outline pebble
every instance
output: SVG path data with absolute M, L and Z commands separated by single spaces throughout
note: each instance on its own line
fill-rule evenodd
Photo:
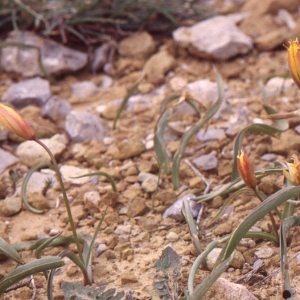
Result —
M 166 235 L 166 239 L 170 242 L 175 242 L 179 239 L 179 235 L 177 233 L 170 231 L 172 232 L 170 232 Z
M 108 57 L 110 52 L 113 48 L 114 47 L 112 43 L 111 42 L 107 42 L 96 48 L 94 53 L 94 57 L 91 65 L 92 71 L 95 72 L 100 71 L 108 61 Z
M 30 79 L 24 80 L 17 83 L 12 84 L 2 96 L 2 101 L 11 103 L 18 108 L 22 108 L 31 104 L 34 104 L 38 106 L 43 106 L 51 96 L 50 86 L 48 81 L 41 78 L 37 77 Z
M 59 75 L 76 72 L 88 64 L 88 54 L 72 49 L 66 47 L 61 44 L 54 41 L 52 39 L 40 37 L 31 31 L 21 31 L 17 30 L 9 33 L 8 37 L 4 42 L 14 42 L 36 46 L 41 49 L 41 59 L 48 74 Z M 44 75 L 39 65 L 39 55 L 38 50 L 19 47 L 8 46 L 1 48 L 0 63 L 2 68 L 7 72 L 15 72 L 21 74 L 25 77 L 40 76 Z
M 101 254 L 105 252 L 108 248 L 105 244 L 101 243 L 97 246 L 96 251 L 96 257 L 100 256 Z
M 266 248 L 260 249 L 257 251 L 255 253 L 256 256 L 261 259 L 266 259 L 272 257 L 274 253 L 274 249 L 273 249 L 269 247 L 270 248 Z
M 1 213 L 5 215 L 6 216 L 11 216 L 16 214 L 20 212 L 22 208 L 22 199 L 19 197 L 8 197 L 1 201 L 0 206 Z
M 286 38 L 285 33 L 280 29 L 276 29 L 261 35 L 255 39 L 254 43 L 255 43 L 256 48 L 261 51 L 270 51 L 278 47 L 278 46 L 282 45 Z
M 94 215 L 94 213 L 96 213 L 100 211 L 100 196 L 99 192 L 95 191 L 91 191 L 90 192 L 86 192 L 83 196 L 85 208 L 88 212 L 89 214 Z
M 82 82 L 77 82 L 71 85 L 72 94 L 77 98 L 82 99 L 84 99 L 93 95 L 98 91 L 98 87 L 91 81 L 80 81 Z
M 269 79 L 265 86 L 265 90 L 267 94 L 268 97 L 274 96 L 279 94 L 285 90 L 288 90 L 294 87 L 294 83 L 292 79 L 287 79 L 279 77 L 275 77 L 270 79 Z
M 277 155 L 272 153 L 267 153 L 263 155 L 260 157 L 260 158 L 265 161 L 269 161 L 267 162 L 273 161 L 277 159 Z
M 232 232 L 232 224 L 228 223 L 224 223 L 226 224 L 220 224 L 212 231 L 216 234 L 214 235 L 220 236 L 224 236 L 222 235 L 228 234 Z
M 232 300 L 236 299 L 251 300 L 258 300 L 246 287 L 240 284 L 233 283 L 223 278 L 218 278 L 212 287 L 205 296 L 203 300 L 213 299 Z
M 186 86 L 186 90 L 190 92 L 200 101 L 205 101 L 209 100 L 211 103 L 216 101 L 218 97 L 218 92 L 217 83 L 206 79 L 203 80 L 199 80 L 192 82 L 188 83 Z
M 181 223 L 182 219 L 182 215 L 181 211 L 183 203 L 183 201 L 187 198 L 189 203 L 193 217 L 196 218 L 202 205 L 192 200 L 192 199 L 196 198 L 194 194 L 186 194 L 178 199 L 168 208 L 164 212 L 162 217 L 163 219 L 170 218 L 174 219 Z
M 26 191 L 28 194 L 32 194 L 37 192 L 41 192 L 45 186 L 45 182 L 48 180 L 51 180 L 52 182 L 52 188 L 54 188 L 59 185 L 58 184 L 54 171 L 51 173 L 47 173 L 47 174 L 40 172 L 33 172 L 31 175 L 29 180 L 27 184 Z
M 0 158 L 1 156 L 0 163 L 0 174 L 6 170 L 9 167 L 13 165 L 19 161 L 19 159 L 17 157 L 6 151 L 1 148 L 0 149 Z
M 193 163 L 197 166 L 195 167 L 202 169 L 200 170 L 207 171 L 212 170 L 217 168 L 218 164 L 218 160 L 216 156 L 211 154 L 204 154 L 206 155 L 202 155 L 197 158 L 193 160 Z
M 154 84 L 158 84 L 164 82 L 165 78 L 165 74 L 171 70 L 175 65 L 176 61 L 174 57 L 166 51 L 161 51 L 157 53 L 156 53 L 149 58 L 144 67 L 144 71 L 146 76 L 147 81 Z
M 71 178 L 83 175 L 90 173 L 90 170 L 86 168 L 82 168 L 74 166 L 68 165 L 63 165 L 60 167 L 60 171 L 62 175 L 64 181 L 67 182 L 72 183 L 70 184 L 81 185 L 88 183 L 90 178 L 89 176 L 80 178 Z
M 197 134 L 198 141 L 205 142 L 216 140 L 222 140 L 226 137 L 225 132 L 223 129 L 219 129 L 209 128 L 206 130 L 201 128 Z
M 123 160 L 128 159 L 133 157 L 138 156 L 144 152 L 145 150 L 145 146 L 141 140 L 125 140 L 117 144 L 117 148 L 115 152 L 111 153 L 114 158 Z
M 235 267 L 233 268 L 241 269 L 246 261 L 243 255 L 240 251 L 236 250 L 234 252 L 234 257 L 230 263 L 230 266 Z
M 40 146 L 40 145 L 33 141 L 25 141 L 19 145 L 16 151 L 16 153 L 20 160 L 25 164 L 31 167 L 43 161 L 51 162 L 51 158 L 44 148 Z M 56 134 L 49 139 L 40 139 L 50 150 L 57 159 L 61 153 L 66 149 L 67 141 L 64 135 L 60 134 Z
M 180 27 L 173 32 L 173 36 L 174 40 L 184 47 L 188 49 L 190 53 L 191 53 L 204 58 L 211 58 L 219 60 L 227 60 L 235 56 L 248 53 L 253 47 L 251 38 L 247 36 L 237 27 L 232 19 L 228 16 L 216 16 L 198 23 L 190 27 Z
M 144 215 L 145 213 L 149 211 L 149 209 L 145 202 L 145 199 L 140 197 L 135 197 L 132 202 L 129 204 L 127 212 L 127 216 L 130 218 L 134 218 L 135 217 Z
M 147 58 L 155 52 L 156 46 L 155 42 L 151 35 L 147 32 L 143 31 L 144 32 L 139 32 L 130 36 L 125 38 L 119 43 L 118 48 L 119 53 L 123 56 L 132 57 L 136 59 L 137 58 Z
M 72 107 L 67 101 L 60 98 L 56 96 L 52 96 L 46 103 L 42 108 L 41 112 L 41 116 L 45 118 L 48 118 L 55 122 L 58 122 L 65 119 L 67 115 L 71 112 L 72 108 Z
M 102 141 L 108 134 L 108 128 L 107 124 L 104 120 L 93 114 L 85 111 L 80 112 L 76 111 L 71 111 L 66 118 L 65 129 L 68 134 L 73 142 L 83 142 L 88 140 L 95 139 L 98 141 Z
M 132 272 L 126 271 L 126 272 L 121 274 L 121 284 L 126 284 L 130 283 L 131 284 L 139 281 L 138 280 L 136 277 Z
M 152 193 L 156 191 L 158 187 L 158 178 L 156 179 L 152 177 L 149 177 L 145 179 L 142 184 L 142 189 L 146 192 Z
M 114 233 L 119 235 L 130 234 L 132 227 L 132 225 L 118 225 L 114 232 Z
M 281 134 L 281 135 L 280 139 L 272 138 L 271 142 L 271 146 L 269 148 L 269 152 L 271 152 L 279 154 L 286 156 L 291 150 L 298 150 L 300 147 L 300 142 L 299 135 L 293 130 L 290 129 Z M 287 149 L 286 145 L 290 145 Z
M 214 248 L 208 255 L 206 259 L 207 268 L 211 271 L 212 271 L 214 267 L 218 257 L 222 250 L 221 248 Z

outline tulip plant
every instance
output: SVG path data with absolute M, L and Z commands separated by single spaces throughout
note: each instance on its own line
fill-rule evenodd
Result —
M 184 202 L 182 210 L 189 227 L 193 243 L 198 255 L 191 269 L 188 280 L 188 290 L 186 299 L 197 300 L 202 299 L 208 290 L 228 267 L 233 257 L 235 249 L 243 238 L 257 238 L 274 242 L 274 246 L 280 246 L 280 258 L 283 286 L 282 296 L 286 299 L 295 299 L 292 292 L 288 271 L 287 248 L 286 241 L 289 229 L 293 226 L 300 226 L 300 217 L 294 215 L 294 207 L 300 194 L 300 162 L 296 154 L 292 155 L 293 163 L 280 164 L 276 163 L 256 172 L 242 146 L 243 139 L 249 134 L 256 133 L 263 133 L 278 138 L 289 127 L 286 118 L 297 116 L 299 112 L 287 113 L 278 113 L 268 105 L 266 93 L 264 87 L 264 79 L 260 79 L 259 84 L 263 94 L 262 105 L 270 118 L 274 120 L 276 127 L 263 124 L 252 124 L 239 132 L 234 143 L 234 160 L 232 174 L 232 182 L 226 185 L 217 191 L 197 197 L 193 200 L 200 202 L 208 201 L 218 196 L 227 198 L 219 212 L 210 223 L 209 226 L 218 220 L 235 197 L 242 193 L 249 192 L 256 196 L 261 202 L 238 226 L 231 234 L 213 241 L 204 248 L 202 248 L 197 225 L 193 219 L 188 202 Z M 156 128 L 155 147 L 157 156 L 166 173 L 170 171 L 168 157 L 165 153 L 165 148 L 163 144 L 163 134 L 169 118 L 172 107 L 171 105 L 161 116 Z M 288 65 L 291 76 L 300 90 L 300 45 L 297 40 L 293 41 L 290 40 L 287 48 L 288 58 Z M 217 260 L 215 267 L 209 276 L 198 286 L 194 288 L 194 280 L 197 269 L 201 266 L 205 267 L 205 260 L 208 254 L 216 247 L 225 243 Z M 196 133 L 208 120 L 204 117 L 183 136 L 181 144 L 173 159 L 173 166 L 172 177 L 175 188 L 179 188 L 178 172 L 173 172 L 179 169 L 179 164 L 184 150 L 192 134 Z M 260 178 L 276 173 L 281 175 L 287 186 L 269 197 L 259 190 L 257 184 Z M 267 215 L 271 219 L 272 228 L 271 233 L 250 230 L 256 223 Z M 223 99 L 222 83 L 217 73 L 219 92 L 219 97 L 215 104 L 208 110 L 210 119 Z M 280 224 L 275 221 L 274 214 L 280 220 Z M 283 211 L 279 208 L 281 204 L 284 204 Z
M 50 157 L 52 162 L 52 167 L 55 171 L 62 193 L 73 235 L 69 237 L 61 237 L 58 235 L 49 239 L 44 239 L 24 245 L 10 245 L 0 238 L 0 251 L 17 262 L 21 265 L 0 280 L 0 295 L 11 285 L 30 275 L 40 272 L 49 270 L 53 270 L 64 265 L 64 262 L 60 259 L 66 256 L 79 266 L 84 276 L 84 284 L 92 284 L 93 280 L 91 270 L 91 258 L 93 246 L 103 220 L 101 219 L 95 231 L 93 238 L 87 237 L 83 238 L 77 234 L 69 202 L 59 168 L 55 158 L 47 146 L 37 138 L 35 132 L 29 124 L 14 110 L 6 105 L 0 104 L 0 122 L 12 132 L 24 139 L 34 141 L 40 145 L 46 150 Z M 67 250 L 63 251 L 58 257 L 54 257 L 40 258 L 41 250 L 48 246 L 53 246 L 70 242 L 75 242 L 79 257 L 72 252 Z M 17 252 L 36 249 L 36 255 L 39 259 L 30 263 L 25 264 Z M 48 279 L 48 287 L 47 289 L 48 299 L 53 299 L 52 295 L 51 286 L 53 275 L 53 271 L 46 275 Z M 100 172 L 84 175 L 82 176 L 99 175 L 108 175 Z M 111 182 L 114 188 L 114 182 Z M 84 244 L 83 248 L 80 244 Z M 30 170 L 28 173 L 32 173 Z

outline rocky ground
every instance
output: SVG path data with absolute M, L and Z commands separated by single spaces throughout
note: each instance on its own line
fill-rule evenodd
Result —
M 216 1 L 213 5 L 226 14 L 214 17 L 188 28 L 179 28 L 170 36 L 152 36 L 146 32 L 131 35 L 118 43 L 108 42 L 97 49 L 93 60 L 89 61 L 87 54 L 41 38 L 30 32 L 20 33 L 12 32 L 5 42 L 27 42 L 41 47 L 44 71 L 38 62 L 36 49 L 24 49 L 9 46 L 2 48 L 1 57 L 0 91 L 1 101 L 15 107 L 32 126 L 53 152 L 59 163 L 79 233 L 92 235 L 107 206 L 108 210 L 96 242 L 93 270 L 95 286 L 105 285 L 118 291 L 133 291 L 135 299 L 159 299 L 152 285 L 158 274 L 153 265 L 167 245 L 171 246 L 181 257 L 182 276 L 179 282 L 180 293 L 187 289 L 187 278 L 192 264 L 197 256 L 186 223 L 182 221 L 180 213 L 166 211 L 172 204 L 186 195 L 192 197 L 208 193 L 229 182 L 232 166 L 234 138 L 241 129 L 252 123 L 272 124 L 262 107 L 262 95 L 257 81 L 262 77 L 274 73 L 284 75 L 287 71 L 287 53 L 282 44 L 300 35 L 299 0 Z M 52 236 L 62 231 L 64 236 L 71 234 L 64 205 L 60 197 L 60 190 L 52 171 L 45 168 L 35 172 L 28 184 L 27 195 L 29 203 L 36 208 L 45 210 L 44 214 L 31 213 L 22 202 L 20 195 L 22 179 L 30 167 L 42 161 L 50 161 L 47 155 L 35 142 L 23 141 L 1 127 L 0 170 L 1 188 L 0 192 L 1 236 L 12 244 Z M 205 110 L 218 98 L 217 85 L 213 65 L 219 71 L 224 81 L 225 95 L 223 103 L 206 130 L 201 129 L 188 145 L 180 167 L 180 189 L 175 191 L 171 178 L 159 167 L 154 149 L 154 130 L 160 114 L 161 103 L 166 97 L 188 93 L 199 102 L 200 110 Z M 238 281 L 239 286 L 220 281 L 205 299 L 282 299 L 281 280 L 279 269 L 279 249 L 274 243 L 258 240 L 244 239 L 239 246 L 230 267 L 222 276 L 231 282 Z M 257 170 L 271 162 L 289 160 L 292 153 L 299 155 L 300 139 L 300 118 L 289 119 L 289 128 L 278 140 L 262 134 L 248 136 L 243 145 Z M 204 248 L 210 241 L 230 233 L 260 201 L 250 195 L 241 195 L 233 202 L 216 227 L 206 227 L 225 199 L 218 197 L 204 204 L 200 221 L 201 241 Z M 269 105 L 280 113 L 298 110 L 300 93 L 292 80 L 274 77 L 265 84 Z M 179 147 L 183 133 L 199 119 L 189 106 L 182 104 L 171 118 L 164 139 L 171 158 Z M 54 278 L 54 299 L 64 299 L 60 285 L 62 281 L 82 282 L 82 276 L 78 267 L 66 259 L 66 264 Z M 300 297 L 299 283 L 300 263 L 295 256 L 299 252 L 298 227 L 291 232 L 290 252 L 290 270 L 295 298 Z M 273 175 L 260 180 L 259 186 L 268 196 L 283 187 L 283 175 Z M 145 77 L 129 100 L 114 130 L 113 122 L 123 98 L 143 73 Z M 32 292 L 31 287 L 23 287 L 2 295 L 0 299 L 30 299 Z M 75 179 L 70 177 L 100 171 L 108 172 L 117 183 L 118 193 L 114 192 L 105 178 L 96 176 Z M 42 274 L 35 277 L 36 299 L 45 299 L 45 280 Z M 247 281 L 242 278 L 258 260 L 264 261 L 264 269 Z M 2 260 L 0 274 L 4 275 L 17 265 L 10 260 Z M 42 255 L 58 255 L 65 247 L 46 248 Z M 202 268 L 197 274 L 197 283 L 201 282 L 211 271 Z M 266 218 L 255 225 L 261 230 L 268 231 L 269 218 Z M 21 254 L 26 262 L 34 259 L 33 254 L 28 251 Z M 50 178 L 53 184 L 42 196 L 45 183 Z M 200 206 L 197 205 L 192 208 L 197 216 Z M 66 248 L 75 250 L 74 243 Z

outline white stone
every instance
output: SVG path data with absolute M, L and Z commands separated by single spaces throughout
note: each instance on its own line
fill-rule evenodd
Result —
M 17 157 L 6 151 L 1 148 L 0 149 L 0 158 L 1 156 L 0 163 L 0 174 L 6 170 L 9 167 L 14 164 L 18 162 L 20 160 Z
M 19 145 L 16 152 L 17 155 L 23 163 L 31 167 L 43 161 L 52 161 L 46 150 L 42 146 L 37 143 L 33 141 L 25 141 Z M 66 148 L 67 140 L 64 135 L 57 134 L 48 139 L 41 139 L 41 143 L 42 142 L 49 148 L 53 155 L 57 158 Z
M 253 47 L 251 38 L 247 36 L 242 32 L 239 29 L 235 24 L 233 19 L 227 16 L 216 16 L 196 24 L 190 27 L 180 27 L 173 32 L 173 39 L 188 48 L 192 53 L 205 58 L 211 58 L 219 60 L 227 60 L 235 56 L 248 53 Z
M 62 175 L 64 181 L 73 184 L 78 185 L 82 185 L 86 183 L 90 180 L 90 176 L 79 178 L 71 178 L 74 177 L 81 176 L 90 173 L 90 170 L 86 168 L 81 168 L 74 166 L 68 165 L 64 165 L 60 167 L 60 171 Z
M 75 97 L 80 98 L 90 97 L 91 96 L 97 92 L 98 90 L 97 86 L 92 82 L 90 81 L 82 81 L 80 82 L 79 82 L 72 84 L 71 89 L 72 89 L 72 93 Z
M 211 271 L 214 267 L 218 257 L 222 250 L 221 248 L 214 248 L 208 255 L 206 259 L 207 268 Z
M 130 234 L 132 227 L 132 225 L 121 225 L 117 226 L 117 227 L 114 232 L 119 235 Z
M 286 79 L 279 77 L 275 77 L 268 80 L 268 81 L 265 86 L 265 91 L 266 89 L 267 96 L 273 96 L 281 93 L 282 91 L 291 89 L 291 88 L 295 87 L 295 84 L 291 78 L 287 79 Z
M 268 248 L 264 248 L 260 249 L 257 251 L 255 253 L 256 256 L 261 259 L 266 259 L 272 257 L 272 256 L 274 253 L 274 249 L 273 249 L 269 247 Z

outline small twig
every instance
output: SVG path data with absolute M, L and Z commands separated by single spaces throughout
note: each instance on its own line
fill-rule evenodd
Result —
M 207 194 L 209 192 L 210 188 L 210 182 L 207 180 L 206 179 L 201 173 L 201 172 L 196 169 L 186 158 L 184 161 L 194 172 L 194 173 L 202 179 L 206 185 L 206 187 L 203 193 L 203 194 Z

